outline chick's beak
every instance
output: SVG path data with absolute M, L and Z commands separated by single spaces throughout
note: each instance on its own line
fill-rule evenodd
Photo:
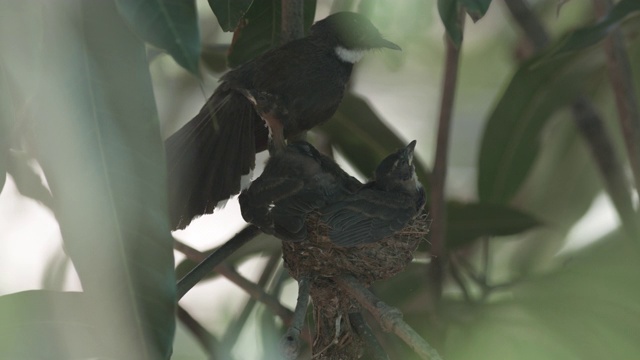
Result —
M 416 144 L 416 140 L 411 141 L 404 150 L 404 156 L 407 161 L 408 164 L 412 165 L 413 156 Z

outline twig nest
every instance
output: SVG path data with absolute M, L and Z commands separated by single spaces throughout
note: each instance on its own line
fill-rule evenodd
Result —
M 413 254 L 420 242 L 424 240 L 428 232 L 429 224 L 427 212 L 423 212 L 418 216 L 410 221 L 404 229 L 391 236 L 374 243 L 351 247 L 339 247 L 333 244 L 327 236 L 328 230 L 325 224 L 320 222 L 316 214 L 310 216 L 307 221 L 308 240 L 300 242 L 283 241 L 283 256 L 285 265 L 292 277 L 298 279 L 305 276 L 311 279 L 320 278 L 331 278 L 343 275 L 352 275 L 367 287 L 375 281 L 390 278 L 403 270 L 413 259 Z

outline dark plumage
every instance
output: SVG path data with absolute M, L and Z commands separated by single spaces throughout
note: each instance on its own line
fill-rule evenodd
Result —
M 268 133 L 261 116 L 269 123 L 274 146 L 283 148 L 285 138 L 290 138 L 327 120 L 333 115 L 342 99 L 354 64 L 366 50 L 385 47 L 399 50 L 397 45 L 383 39 L 369 20 L 359 14 L 344 12 L 334 14 L 314 24 L 307 37 L 289 42 L 250 61 L 224 75 L 219 86 L 195 118 L 166 140 L 166 149 L 171 220 L 173 228 L 185 228 L 195 216 L 213 212 L 217 203 L 239 192 L 241 176 L 249 173 L 254 166 L 255 153 L 267 149 Z M 268 107 L 260 103 L 256 96 L 277 102 Z M 257 102 L 259 114 L 254 108 Z
M 285 240 L 294 241 L 300 241 L 305 240 L 307 236 L 306 219 L 309 214 L 356 192 L 362 185 L 358 180 L 348 175 L 331 159 L 321 154 L 312 146 L 306 142 L 294 142 L 270 158 L 261 176 L 252 183 L 250 187 L 242 192 L 239 198 L 243 218 L 248 222 L 258 226 L 264 231 Z
M 395 233 L 405 227 L 407 223 L 417 215 L 425 204 L 426 196 L 424 189 L 417 179 L 413 162 L 413 154 L 416 142 L 414 139 L 409 145 L 384 159 L 378 166 L 375 172 L 375 179 L 365 185 L 354 194 L 343 198 L 339 201 L 320 210 L 321 221 L 329 227 L 328 237 L 335 245 L 347 247 L 376 242 Z

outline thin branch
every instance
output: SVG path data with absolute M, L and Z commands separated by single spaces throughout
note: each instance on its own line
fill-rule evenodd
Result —
M 432 221 L 430 230 L 431 251 L 434 258 L 428 269 L 434 298 L 436 305 L 441 298 L 446 266 L 446 226 L 447 218 L 445 202 L 445 189 L 450 132 L 457 81 L 460 51 L 448 36 L 445 37 L 446 45 L 445 71 L 443 81 L 441 102 L 434 167 L 431 176 L 430 199 L 430 210 Z M 462 28 L 464 28 L 464 16 L 461 12 L 459 19 Z
M 465 283 L 464 279 L 461 275 L 456 265 L 450 262 L 449 265 L 450 271 L 453 278 L 462 292 L 465 300 L 468 304 L 472 304 L 475 302 L 474 301 Z
M 281 340 L 280 344 L 281 352 L 286 360 L 294 360 L 298 358 L 300 350 L 300 335 L 304 326 L 307 310 L 309 304 L 310 286 L 309 278 L 302 277 L 298 282 L 298 296 L 292 322 L 289 328 Z
M 374 360 L 389 360 L 388 356 L 366 322 L 362 314 L 358 312 L 349 313 L 349 320 L 356 333 L 365 343 L 365 349 L 368 353 L 369 357 Z
M 640 114 L 637 94 L 633 82 L 633 74 L 627 51 L 624 44 L 624 39 L 620 28 L 616 28 L 611 33 L 604 41 L 604 47 L 607 58 L 607 66 L 612 88 L 615 95 L 620 124 L 622 131 L 630 164 L 634 178 L 636 191 L 640 191 Z M 594 0 L 597 15 L 603 18 L 612 6 L 611 0 Z
M 300 38 L 304 36 L 304 0 L 281 0 L 281 44 Z
M 213 270 L 226 278 L 247 292 L 251 297 L 264 304 L 274 312 L 278 316 L 282 319 L 285 324 L 289 324 L 293 317 L 293 313 L 279 302 L 277 298 L 270 295 L 254 283 L 244 277 L 240 274 L 232 267 L 226 264 L 218 264 Z M 180 251 L 190 259 L 196 261 L 200 261 L 205 255 L 197 250 L 192 248 L 185 244 L 175 241 L 177 244 L 173 247 Z
M 193 335 L 197 341 L 202 347 L 209 357 L 211 357 L 216 353 L 215 349 L 220 348 L 220 345 L 216 338 L 183 308 L 179 305 L 177 308 L 177 317 Z
M 531 10 L 525 0 L 505 0 L 505 2 L 514 19 L 529 39 L 538 52 L 547 46 L 549 42 L 549 37 L 543 25 Z
M 441 359 L 437 351 L 432 347 L 411 328 L 407 323 L 402 320 L 402 313 L 397 309 L 389 306 L 380 300 L 355 279 L 351 276 L 343 276 L 336 279 L 337 284 L 351 296 L 355 299 L 368 311 L 373 315 L 385 331 L 393 332 L 415 351 L 422 359 L 430 359 L 437 360 Z
M 186 275 L 177 282 L 177 298 L 180 299 L 194 286 L 234 252 L 251 240 L 260 233 L 260 230 L 256 227 L 252 225 L 246 227 L 237 234 L 196 266 Z
M 617 157 L 609 136 L 608 137 L 606 131 L 603 121 L 591 104 L 586 98 L 581 97 L 572 105 L 572 109 L 577 127 L 586 141 L 605 181 L 605 187 L 621 219 L 622 224 L 629 237 L 634 241 L 640 241 L 640 230 L 636 215 L 632 203 L 630 190 L 622 167 Z
M 230 344 L 235 343 L 235 339 L 237 339 L 242 329 L 246 323 L 257 302 L 256 298 L 249 297 L 241 313 L 228 328 L 222 338 L 221 343 L 227 346 Z M 264 289 L 276 269 L 280 259 L 279 256 L 272 255 L 265 266 L 257 283 L 257 287 Z

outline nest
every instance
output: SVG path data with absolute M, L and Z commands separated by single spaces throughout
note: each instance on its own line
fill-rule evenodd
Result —
M 284 264 L 291 276 L 297 280 L 303 277 L 310 279 L 310 294 L 313 301 L 314 315 L 316 326 L 316 335 L 313 345 L 314 357 L 318 359 L 356 359 L 362 356 L 364 348 L 360 337 L 356 336 L 350 323 L 348 313 L 359 311 L 359 305 L 334 282 L 333 278 L 343 275 L 351 275 L 367 287 L 376 281 L 390 278 L 402 271 L 413 260 L 413 254 L 420 242 L 425 240 L 430 224 L 427 213 L 423 212 L 418 216 L 410 221 L 404 229 L 391 236 L 374 243 L 352 247 L 338 247 L 329 240 L 327 226 L 318 220 L 318 214 L 311 215 L 307 220 L 308 240 L 301 242 L 282 241 Z
M 322 278 L 331 278 L 343 275 L 351 275 L 367 286 L 376 281 L 390 278 L 403 270 L 413 260 L 413 253 L 421 242 L 426 238 L 430 223 L 426 212 L 422 212 L 419 216 L 410 221 L 404 229 L 391 236 L 374 243 L 347 248 L 335 246 L 329 239 L 327 235 L 329 230 L 326 225 L 319 221 L 317 215 L 311 215 L 307 222 L 308 240 L 301 242 L 283 242 L 283 256 L 285 264 L 291 276 L 296 279 L 307 277 L 311 279 Z

